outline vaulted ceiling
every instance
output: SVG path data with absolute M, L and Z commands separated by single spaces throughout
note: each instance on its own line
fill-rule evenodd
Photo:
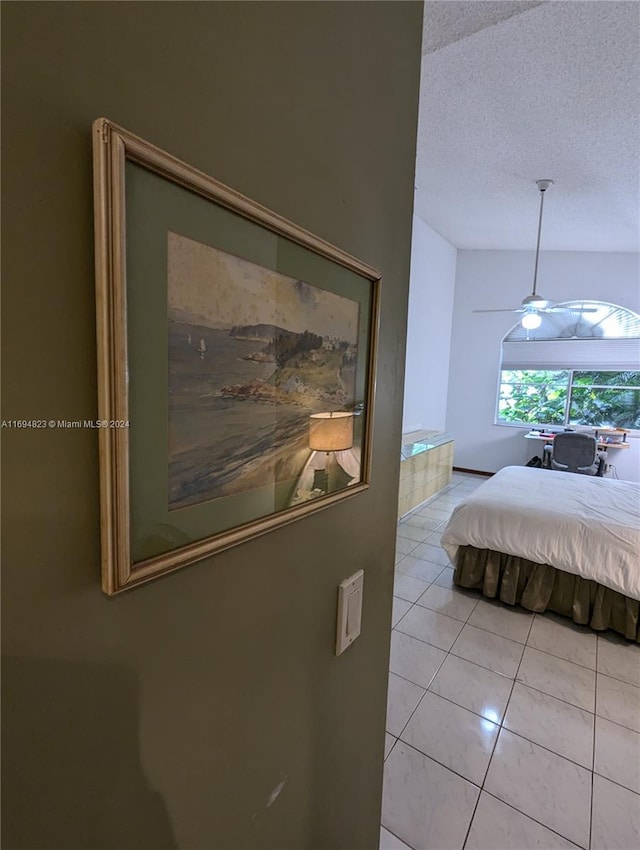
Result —
M 539 197 L 534 180 L 549 177 L 556 182 L 546 195 L 542 249 L 570 251 L 640 251 L 640 3 L 635 1 L 599 0 L 548 2 L 496 2 L 449 0 L 425 3 L 422 73 L 416 175 L 415 213 L 458 248 L 535 249 Z

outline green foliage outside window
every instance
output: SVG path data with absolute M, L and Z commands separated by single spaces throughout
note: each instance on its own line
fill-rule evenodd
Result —
M 527 370 L 502 370 L 498 414 L 498 422 L 546 425 L 590 425 L 596 427 L 614 427 L 640 430 L 640 371 L 615 372 Z
M 574 388 L 572 391 L 569 418 L 569 424 L 592 425 L 598 427 L 613 427 L 631 429 L 640 429 L 640 390 L 630 390 L 591 388 Z
M 640 387 L 640 371 L 612 372 L 574 371 L 572 383 L 575 386 L 592 386 L 605 387 L 609 386 L 624 387 Z
M 520 370 L 502 370 L 499 406 L 499 421 L 517 423 L 540 424 L 564 424 L 570 371 Z

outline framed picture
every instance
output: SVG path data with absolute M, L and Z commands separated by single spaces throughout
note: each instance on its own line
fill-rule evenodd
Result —
M 371 438 L 380 275 L 372 268 L 102 117 L 93 127 L 103 589 L 109 596 L 200 560 L 364 491 L 370 480 Z

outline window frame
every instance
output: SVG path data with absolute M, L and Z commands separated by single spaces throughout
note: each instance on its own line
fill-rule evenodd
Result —
M 570 422 L 570 413 L 572 398 L 572 391 L 576 388 L 582 389 L 627 390 L 632 389 L 640 392 L 640 386 L 635 386 L 588 384 L 574 385 L 574 374 L 582 372 L 597 371 L 592 369 L 578 369 L 568 368 L 555 370 L 534 368 L 530 369 L 504 369 L 501 361 L 498 373 L 498 384 L 496 398 L 494 425 L 521 428 L 532 428 L 543 427 L 547 428 L 570 427 L 589 429 L 596 429 L 610 427 L 606 425 L 592 425 Z M 500 418 L 501 389 L 503 385 L 511 383 L 503 380 L 504 371 L 511 372 L 543 372 L 556 371 L 567 372 L 567 392 L 565 400 L 563 421 L 555 423 L 547 422 L 537 422 L 507 421 Z M 621 372 L 626 371 L 636 371 L 640 376 L 640 369 L 632 370 L 610 369 L 601 371 Z M 640 434 L 640 429 L 624 428 L 628 433 L 635 435 Z M 518 382 L 522 384 L 527 382 Z

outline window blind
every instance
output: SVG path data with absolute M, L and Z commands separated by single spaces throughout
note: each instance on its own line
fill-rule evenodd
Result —
M 505 341 L 502 345 L 502 369 L 519 370 L 533 369 L 552 370 L 627 371 L 640 370 L 640 339 L 592 339 Z

